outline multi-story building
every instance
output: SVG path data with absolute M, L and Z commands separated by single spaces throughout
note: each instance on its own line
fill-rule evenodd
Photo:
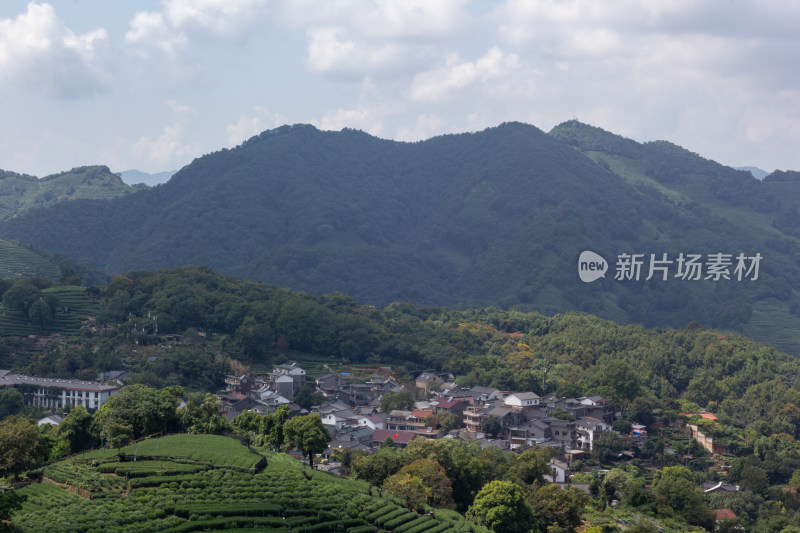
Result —
M 82 405 L 88 410 L 96 410 L 107 401 L 109 397 L 119 390 L 120 386 L 108 385 L 93 381 L 35 377 L 11 373 L 7 370 L 0 370 L 0 387 L 16 387 L 23 395 L 25 404 L 46 409 L 60 409 Z

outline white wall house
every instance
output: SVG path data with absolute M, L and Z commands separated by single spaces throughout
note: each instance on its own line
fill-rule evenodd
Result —
M 88 410 L 95 410 L 104 404 L 108 398 L 119 390 L 119 386 L 108 385 L 93 381 L 87 381 L 51 378 L 43 378 L 14 374 L 6 370 L 0 370 L 0 387 L 17 387 L 23 395 L 25 404 L 48 409 L 71 407 L 82 405 Z
M 536 394 L 532 392 L 523 392 L 521 393 L 515 393 L 507 395 L 503 400 L 505 405 L 512 408 L 521 409 L 532 407 L 536 407 L 539 405 L 540 397 Z

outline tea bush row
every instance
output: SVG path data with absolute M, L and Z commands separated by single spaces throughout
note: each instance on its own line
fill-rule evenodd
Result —
M 406 510 L 406 512 L 390 520 L 383 523 L 383 528 L 394 531 L 398 527 L 407 523 L 415 519 L 419 516 L 416 512 Z

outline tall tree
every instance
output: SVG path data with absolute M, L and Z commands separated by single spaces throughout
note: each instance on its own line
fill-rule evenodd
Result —
M 383 395 L 380 400 L 380 411 L 387 414 L 393 410 L 414 410 L 415 402 L 413 397 L 409 392 L 403 391 L 396 393 L 388 393 Z
M 702 526 L 713 530 L 714 520 L 713 515 L 708 508 L 701 489 L 697 486 L 692 475 L 691 471 L 681 466 L 665 467 L 655 473 L 652 486 L 655 493 L 661 498 L 664 503 L 686 519 L 690 524 Z
M 418 510 L 422 509 L 425 505 L 437 508 L 455 508 L 452 496 L 452 484 L 443 467 L 434 460 L 430 459 L 417 459 L 402 468 L 395 474 L 386 479 L 383 485 L 383 489 L 405 500 L 408 505 Z
M 133 428 L 129 425 L 112 418 L 104 421 L 101 431 L 101 435 L 110 447 L 117 449 L 118 454 L 121 458 L 121 448 L 129 444 L 134 436 Z
M 526 533 L 536 529 L 536 521 L 530 506 L 527 502 L 522 488 L 511 482 L 495 480 L 489 483 L 480 490 L 466 514 L 467 518 L 498 533 Z
M 183 394 L 183 389 L 179 387 L 171 387 L 159 390 L 137 384 L 124 387 L 110 398 L 94 415 L 93 425 L 98 435 L 108 419 L 112 419 L 131 428 L 133 432 L 133 439 L 178 427 L 176 409 Z
M 308 456 L 309 465 L 313 467 L 313 455 L 325 451 L 331 439 L 330 434 L 323 424 L 319 415 L 315 414 L 294 417 L 286 422 L 283 427 L 286 439 L 290 446 L 298 449 Z
M 93 438 L 91 431 L 92 416 L 82 405 L 78 405 L 70 411 L 70 412 L 55 429 L 55 433 L 57 437 L 66 443 L 70 453 L 75 453 L 85 449 L 91 445 Z
M 181 422 L 183 429 L 189 433 L 212 434 L 221 434 L 226 429 L 227 425 L 220 413 L 222 407 L 220 399 L 215 394 L 198 392 L 189 394 L 186 401 L 186 406 L 182 411 Z
M 3 388 L 0 392 L 0 420 L 12 415 L 17 414 L 24 406 L 24 398 L 21 392 L 16 388 Z
M 16 416 L 11 416 L 0 422 L 0 476 L 13 475 L 16 479 L 21 473 L 36 467 L 47 457 L 48 452 L 41 439 L 35 424 L 24 418 Z

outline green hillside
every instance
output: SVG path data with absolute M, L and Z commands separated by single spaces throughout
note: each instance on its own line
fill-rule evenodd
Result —
M 54 279 L 58 277 L 58 267 L 42 256 L 28 249 L 6 240 L 0 239 L 0 278 L 15 279 L 33 277 L 37 277 Z
M 260 134 L 234 149 L 216 152 L 195 160 L 162 186 L 111 200 L 81 200 L 39 209 L 0 224 L 0 234 L 114 273 L 194 264 L 210 266 L 225 274 L 318 294 L 343 292 L 360 303 L 384 306 L 396 301 L 460 308 L 494 306 L 552 313 L 580 310 L 618 321 L 658 327 L 682 327 L 694 321 L 716 328 L 741 331 L 788 352 L 800 355 L 800 344 L 791 332 L 800 329 L 800 305 L 793 304 L 800 286 L 800 216 L 795 198 L 800 198 L 800 180 L 771 177 L 759 182 L 748 172 L 728 168 L 664 141 L 641 144 L 572 120 L 546 134 L 531 125 L 509 123 L 477 133 L 441 136 L 417 143 L 388 142 L 357 131 L 324 132 L 307 125 L 286 126 Z M 684 280 L 646 279 L 649 258 L 667 254 L 673 262 L 681 254 L 762 255 L 758 280 Z M 586 249 L 600 254 L 611 266 L 604 279 L 584 284 L 577 275 L 578 257 Z M 643 254 L 643 272 L 639 280 L 615 281 L 615 259 L 622 253 Z
M 174 435 L 131 444 L 122 450 L 126 455 L 136 454 L 136 462 L 118 463 L 115 449 L 91 452 L 49 465 L 43 469 L 44 481 L 19 490 L 28 498 L 12 518 L 12 524 L 30 532 L 51 532 L 55 526 L 62 532 L 98 532 L 271 531 L 340 531 L 363 532 L 379 529 L 398 531 L 488 531 L 468 522 L 452 511 L 437 512 L 434 516 L 420 515 L 362 481 L 355 481 L 308 469 L 292 457 L 267 451 L 252 453 L 235 439 L 212 435 Z
M 43 297 L 51 296 L 55 297 L 58 304 L 52 321 L 43 326 L 37 323 L 17 309 L 9 309 L 0 303 L 0 336 L 23 336 L 35 334 L 56 332 L 66 335 L 77 335 L 82 327 L 90 317 L 94 317 L 102 311 L 102 303 L 89 297 L 85 287 L 73 286 L 55 286 L 40 291 Z
M 33 176 L 0 170 L 0 220 L 8 219 L 33 208 L 54 205 L 65 200 L 82 199 L 110 199 L 145 188 L 141 186 L 133 187 L 125 184 L 119 176 L 113 173 L 105 166 L 77 167 L 69 171 L 47 176 L 40 179 Z

